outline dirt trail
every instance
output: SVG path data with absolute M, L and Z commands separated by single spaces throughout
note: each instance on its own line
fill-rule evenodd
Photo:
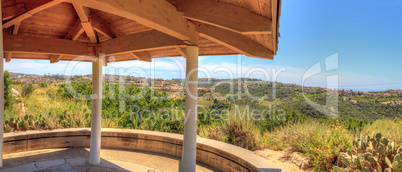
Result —
M 276 164 L 280 167 L 282 168 L 283 172 L 299 172 L 314 171 L 311 169 L 303 170 L 301 169 L 296 165 L 290 161 L 290 154 L 283 151 L 275 151 L 267 149 L 264 150 L 254 151 L 254 153 L 271 161 Z

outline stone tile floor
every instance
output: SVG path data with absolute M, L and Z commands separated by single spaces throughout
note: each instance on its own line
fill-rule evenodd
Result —
M 160 171 L 173 172 L 178 172 L 178 167 L 179 159 L 176 157 L 169 156 L 140 151 L 115 150 L 107 149 L 101 149 L 101 164 L 97 165 L 88 165 L 89 149 L 81 148 L 63 148 L 61 149 L 48 149 L 22 152 L 4 155 L 4 168 L 0 168 L 0 172 L 28 172 L 32 171 L 47 172 L 60 172 L 64 171 L 71 172 L 88 172 L 103 171 L 108 172 L 127 171 L 162 172 Z M 197 164 L 197 172 L 203 172 L 218 171 L 214 169 L 201 164 Z

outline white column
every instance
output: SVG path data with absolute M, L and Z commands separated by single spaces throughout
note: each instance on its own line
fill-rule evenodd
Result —
M 100 54 L 98 58 L 93 58 L 92 65 L 92 85 L 93 89 L 92 108 L 92 114 L 91 135 L 90 152 L 89 163 L 92 164 L 99 164 L 100 162 L 100 158 L 101 136 L 101 125 L 102 103 L 102 63 L 104 56 L 104 54 Z
M 3 132 L 4 125 L 3 127 L 4 117 L 4 74 L 4 58 L 3 39 L 3 32 L 2 32 L 0 34 L 0 168 L 3 167 L 3 136 L 4 130 Z M 2 14 L 2 9 L 1 0 L 0 3 L 0 14 Z M 0 29 L 1 31 L 3 31 L 3 28 L 1 24 Z M 1 22 L 2 20 L 2 16 L 0 16 Z
M 186 51 L 186 87 L 185 108 L 185 112 L 186 120 L 184 126 L 183 150 L 182 155 L 182 159 L 179 166 L 179 172 L 195 172 L 196 164 L 196 147 L 197 125 L 197 109 L 198 87 L 198 47 L 194 46 L 187 46 Z

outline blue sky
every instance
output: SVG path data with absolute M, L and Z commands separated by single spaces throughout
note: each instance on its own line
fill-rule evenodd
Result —
M 220 56 L 200 57 L 200 67 L 209 74 L 200 73 L 200 77 L 210 76 L 217 78 L 226 78 L 230 76 L 225 71 L 232 71 L 233 77 L 244 76 L 273 80 L 273 70 L 280 71 L 275 80 L 280 82 L 301 84 L 304 75 L 308 69 L 320 62 L 322 73 L 305 80 L 304 84 L 310 86 L 333 87 L 328 85 L 326 79 L 328 75 L 339 76 L 336 84 L 341 88 L 357 90 L 371 90 L 402 89 L 402 30 L 402 0 L 396 0 L 381 1 L 377 0 L 302 0 L 282 0 L 282 12 L 280 20 L 280 34 L 278 51 L 274 61 L 240 56 Z M 134 61 L 110 64 L 107 73 L 114 73 L 116 68 L 127 68 L 119 70 L 119 74 L 127 74 L 168 79 L 173 78 L 184 78 L 185 58 L 179 58 L 171 58 L 155 59 L 153 63 L 149 63 Z M 77 63 L 63 62 L 49 65 L 49 61 L 31 60 L 13 60 L 5 64 L 5 68 L 12 72 L 35 74 L 66 74 L 66 69 Z M 71 74 L 89 74 L 91 70 L 91 63 L 78 63 Z M 331 63 L 325 64 L 325 58 L 337 53 L 337 60 L 332 59 Z M 153 64 L 157 70 L 150 72 Z M 327 71 L 330 66 L 336 70 Z M 238 72 L 240 65 L 243 71 Z

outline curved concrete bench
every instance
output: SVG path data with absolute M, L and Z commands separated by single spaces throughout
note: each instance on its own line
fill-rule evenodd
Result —
M 197 137 L 197 161 L 223 171 L 268 171 L 279 172 L 282 170 L 271 162 L 245 149 L 236 146 L 213 140 Z M 102 148 L 115 149 L 138 150 L 164 154 L 177 157 L 181 157 L 182 152 L 183 136 L 179 134 L 139 130 L 119 129 L 102 129 L 102 135 L 101 142 Z M 8 133 L 4 134 L 4 154 L 33 150 L 55 148 L 90 147 L 90 129 L 84 128 L 74 128 L 72 129 L 61 129 L 49 131 L 30 131 L 14 133 Z

